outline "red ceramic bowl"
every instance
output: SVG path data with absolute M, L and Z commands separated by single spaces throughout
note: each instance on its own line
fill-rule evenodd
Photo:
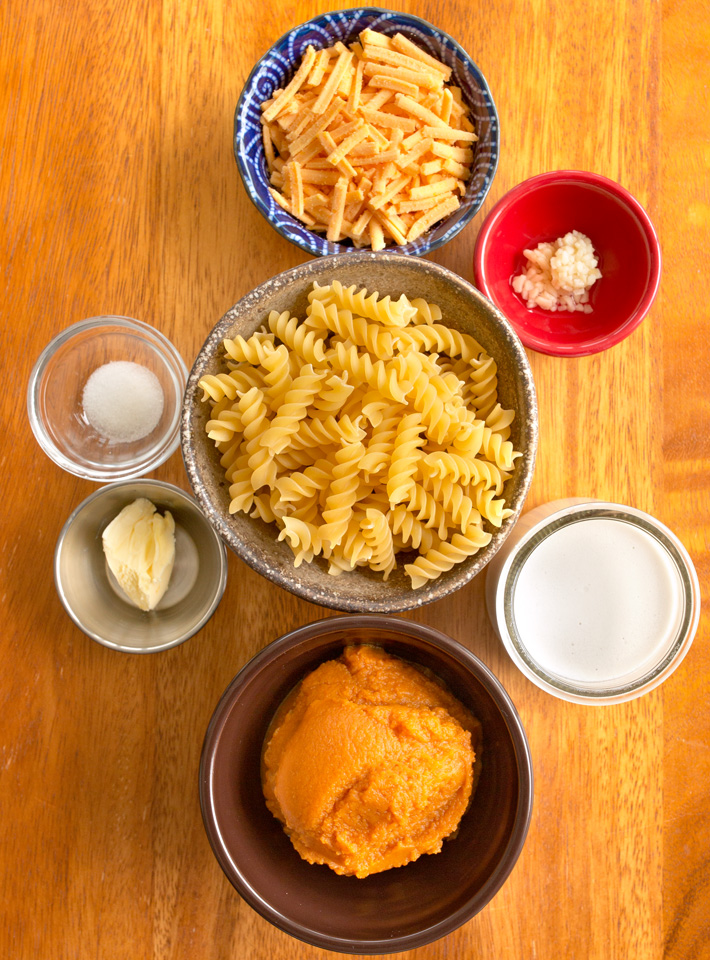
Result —
M 527 347 L 550 355 L 576 357 L 603 351 L 627 337 L 641 322 L 652 305 L 659 286 L 661 258 L 657 234 L 647 214 L 629 192 L 615 182 L 592 172 L 566 170 L 542 174 L 528 179 L 507 193 L 494 207 L 481 227 L 474 253 L 475 284 L 503 312 Z M 551 241 L 575 229 L 591 238 L 603 277 L 590 290 L 591 313 L 552 312 L 528 307 L 512 289 L 511 278 L 524 270 L 527 261 L 522 251 L 544 241 Z

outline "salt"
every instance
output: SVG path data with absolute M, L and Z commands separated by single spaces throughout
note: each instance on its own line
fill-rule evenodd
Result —
M 164 394 L 158 378 L 144 366 L 130 361 L 113 361 L 98 367 L 89 377 L 84 387 L 82 399 L 84 413 L 89 422 L 101 436 L 113 443 L 129 443 L 142 439 L 152 432 L 159 423 L 164 408 Z

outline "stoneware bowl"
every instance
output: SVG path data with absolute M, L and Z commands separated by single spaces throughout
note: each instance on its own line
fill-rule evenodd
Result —
M 316 256 L 352 250 L 352 244 L 328 242 L 324 235 L 313 232 L 279 206 L 271 197 L 261 132 L 261 103 L 272 96 L 274 90 L 289 83 L 308 44 L 318 50 L 333 45 L 337 40 L 350 45 L 366 27 L 390 35 L 400 32 L 431 55 L 453 68 L 451 83 L 460 87 L 471 112 L 479 139 L 474 145 L 473 173 L 460 207 L 416 241 L 397 248 L 400 252 L 422 255 L 447 243 L 472 219 L 484 202 L 497 168 L 499 151 L 499 128 L 497 112 L 487 83 L 481 71 L 457 42 L 442 30 L 411 14 L 371 7 L 327 12 L 290 30 L 258 61 L 244 87 L 235 112 L 234 133 L 234 151 L 239 171 L 248 195 L 259 211 L 281 235 L 304 250 Z
M 199 780 L 201 806 L 207 834 L 221 868 L 243 898 L 266 919 L 294 937 L 333 951 L 358 954 L 381 954 L 409 950 L 447 935 L 480 911 L 504 884 L 522 850 L 532 810 L 533 786 L 531 757 L 523 727 L 509 696 L 486 666 L 459 643 L 428 627 L 394 617 L 335 617 L 312 623 L 276 640 L 254 657 L 233 680 L 215 710 L 204 741 Z M 296 853 L 280 824 L 267 809 L 261 789 L 260 762 L 264 738 L 275 710 L 292 688 L 321 663 L 338 657 L 346 645 L 361 642 L 375 643 L 394 655 L 431 670 L 482 723 L 482 769 L 477 788 L 456 836 L 445 842 L 441 853 L 362 879 L 337 875 L 326 866 L 308 864 Z
M 519 339 L 500 312 L 471 285 L 443 267 L 421 259 L 389 253 L 361 252 L 314 260 L 291 269 L 262 284 L 237 303 L 216 325 L 199 353 L 187 382 L 182 422 L 182 447 L 187 473 L 195 495 L 212 524 L 232 550 L 264 576 L 301 597 L 319 605 L 350 612 L 398 612 L 445 597 L 472 579 L 499 549 L 519 515 L 533 475 L 538 432 L 537 409 L 532 373 Z M 361 567 L 337 577 L 328 574 L 326 562 L 319 558 L 295 568 L 290 547 L 277 541 L 277 529 L 243 513 L 229 515 L 229 487 L 214 444 L 204 432 L 211 408 L 202 401 L 201 376 L 223 371 L 222 340 L 241 334 L 246 338 L 262 325 L 271 310 L 286 311 L 304 318 L 308 292 L 314 281 L 324 285 L 337 278 L 346 286 L 353 284 L 396 298 L 405 292 L 410 298 L 421 297 L 440 306 L 445 324 L 474 336 L 498 363 L 498 394 L 502 406 L 517 411 L 510 438 L 516 450 L 522 453 L 504 491 L 507 506 L 513 511 L 485 548 L 418 590 L 412 590 L 401 561 L 386 582 L 380 574 Z
M 621 185 L 605 177 L 584 171 L 564 170 L 537 175 L 521 183 L 502 198 L 486 217 L 478 236 L 474 253 L 474 278 L 479 289 L 496 304 L 512 324 L 525 345 L 539 352 L 562 357 L 578 357 L 606 350 L 629 336 L 647 315 L 658 290 L 661 265 L 660 245 L 652 222 L 638 201 Z M 512 290 L 511 277 L 523 272 L 527 262 L 522 250 L 560 237 L 576 229 L 591 239 L 602 275 L 590 290 L 591 313 L 550 312 L 537 307 L 531 308 Z

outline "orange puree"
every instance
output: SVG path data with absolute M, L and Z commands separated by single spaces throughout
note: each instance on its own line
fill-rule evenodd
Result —
M 472 795 L 474 753 L 470 739 L 476 742 L 481 725 L 443 686 L 413 666 L 371 645 L 348 646 L 340 659 L 324 663 L 306 677 L 279 713 L 263 756 L 263 786 L 268 808 L 283 824 L 297 852 L 310 863 L 328 864 L 336 873 L 363 877 L 416 860 L 422 854 L 440 852 L 443 840 L 455 831 Z

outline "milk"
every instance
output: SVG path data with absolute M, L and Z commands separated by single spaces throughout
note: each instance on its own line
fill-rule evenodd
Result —
M 683 612 L 683 587 L 678 569 L 664 547 L 640 526 L 607 517 L 592 517 L 563 525 L 536 545 L 520 569 L 512 600 L 512 612 L 521 643 L 544 671 L 572 683 L 596 684 L 644 674 L 670 646 L 681 627 Z

